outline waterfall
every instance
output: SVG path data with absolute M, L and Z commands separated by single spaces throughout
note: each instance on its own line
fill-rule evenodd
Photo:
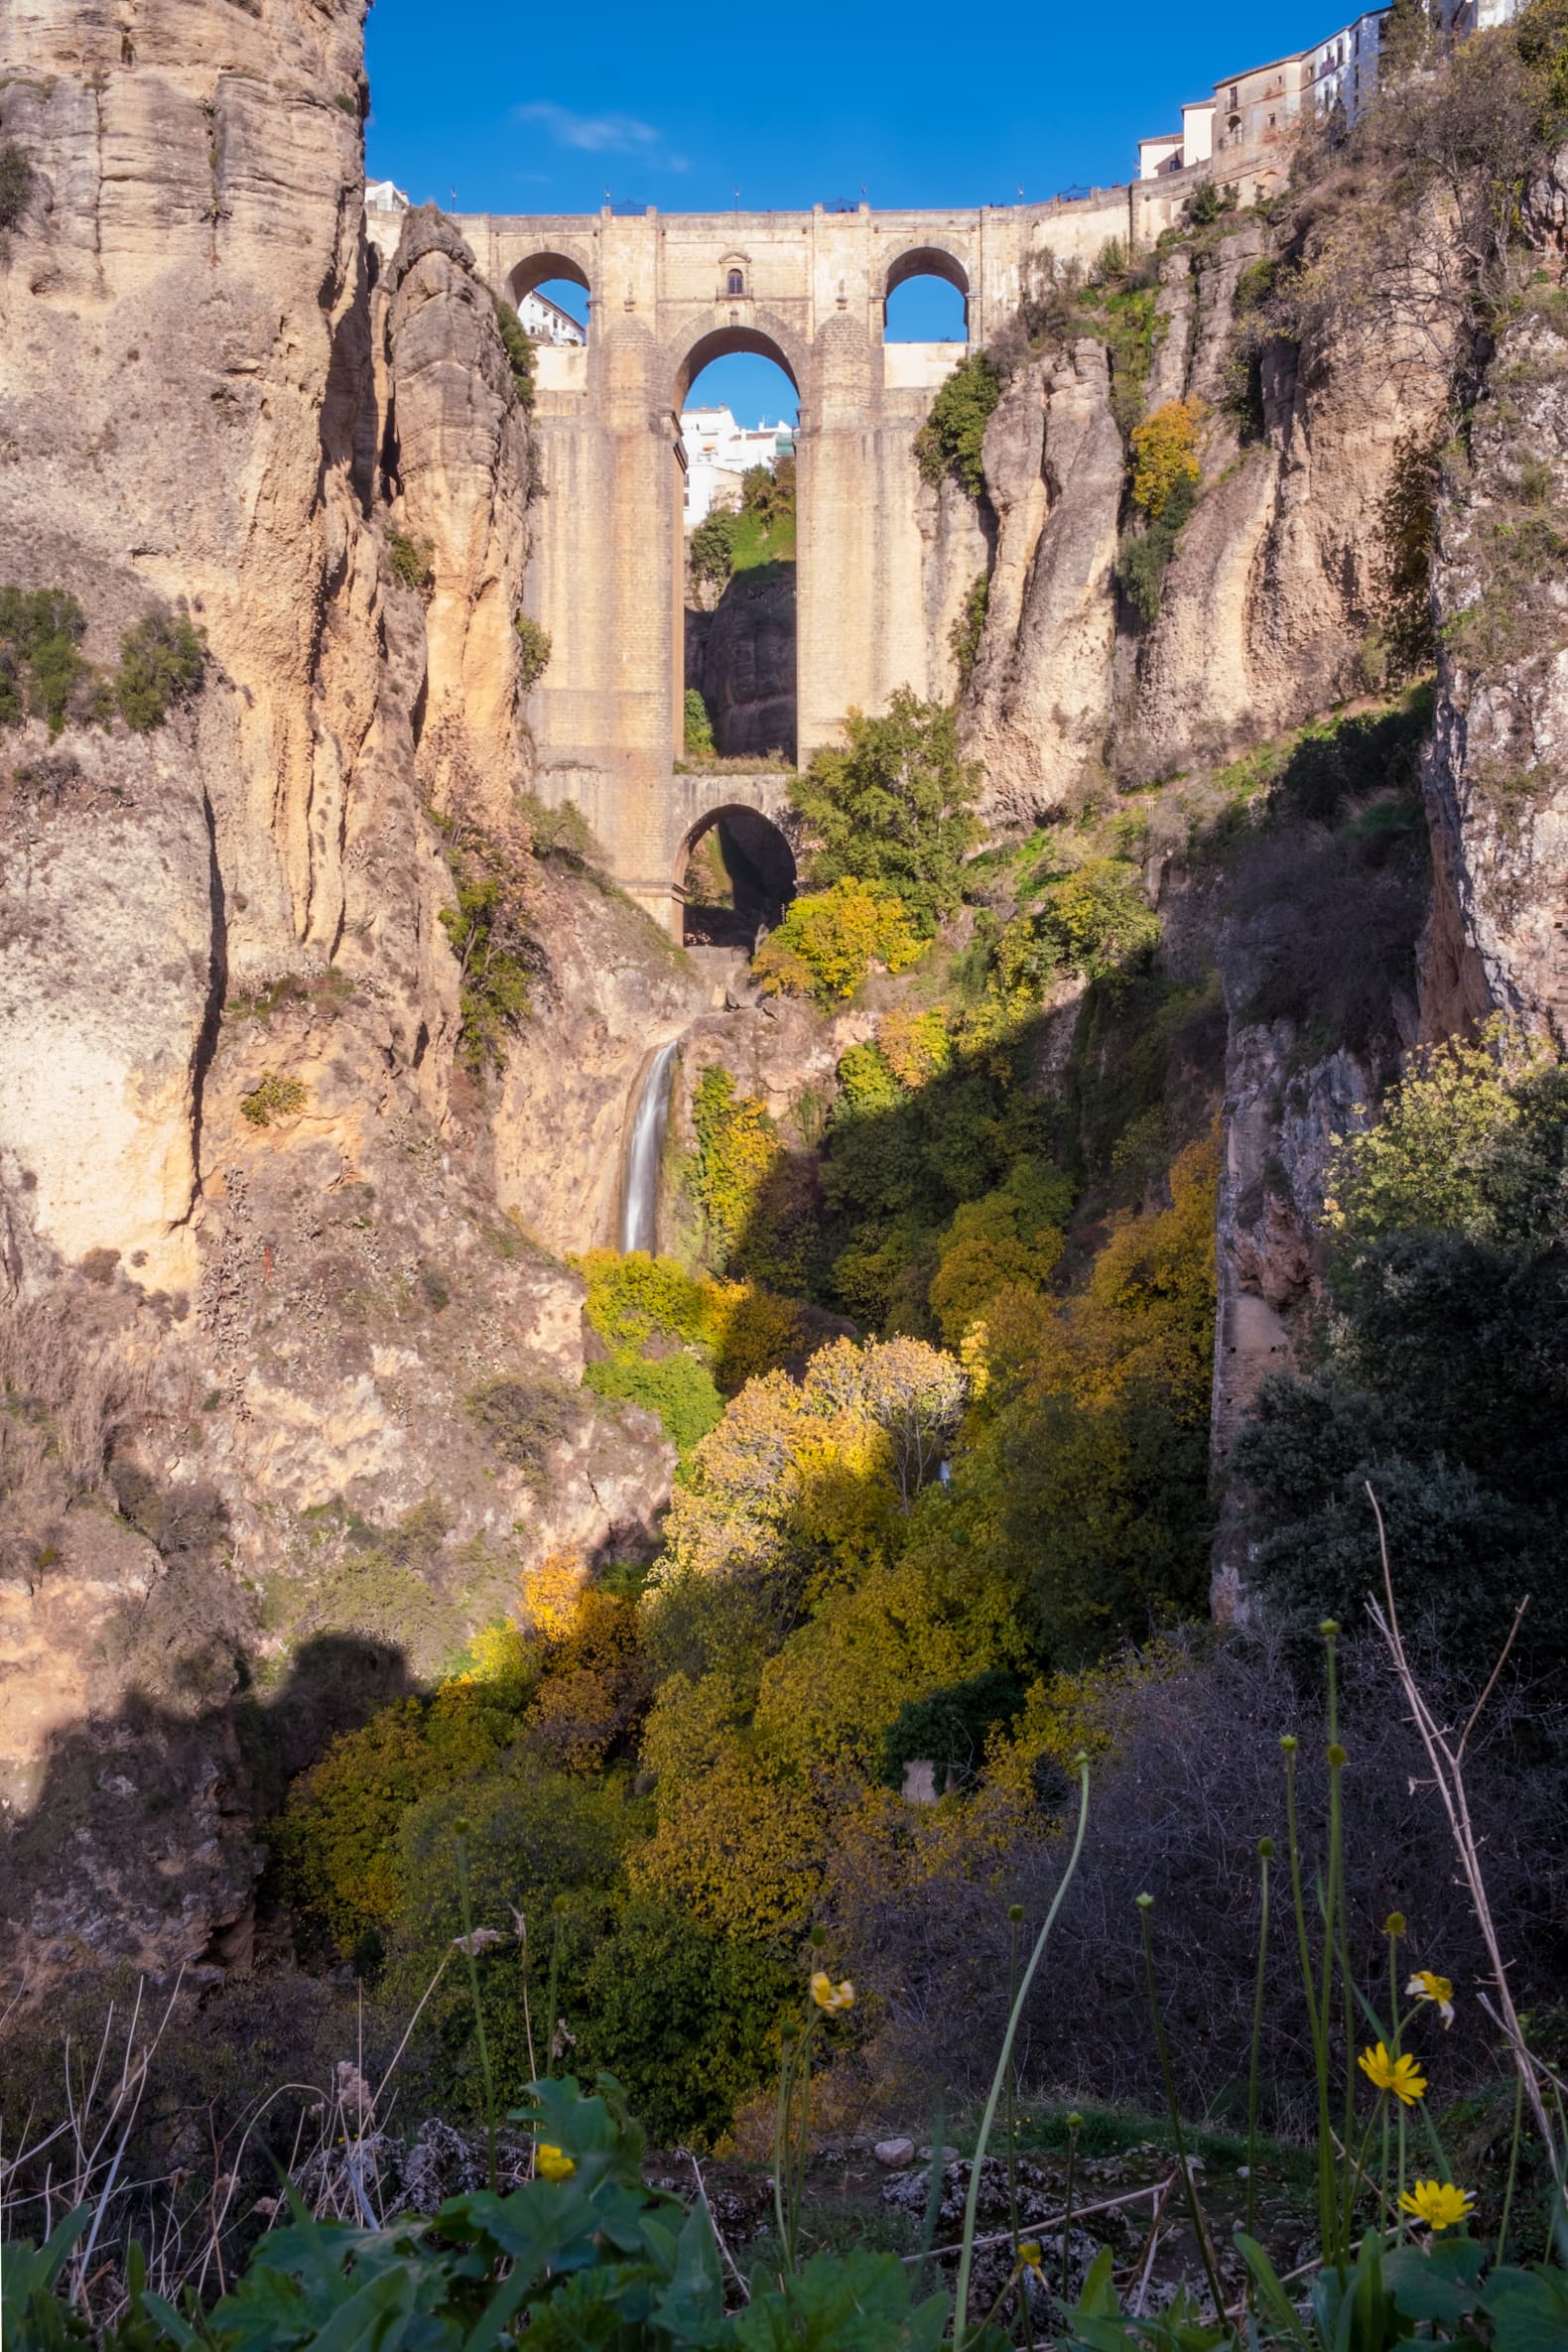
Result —
M 619 1242 L 622 1251 L 656 1250 L 658 1191 L 675 1059 L 680 1041 L 678 1037 L 659 1049 L 647 1066 L 633 1113 L 623 1172 Z

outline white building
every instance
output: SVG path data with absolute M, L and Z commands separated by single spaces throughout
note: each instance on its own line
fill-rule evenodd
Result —
M 558 345 L 583 345 L 586 340 L 586 330 L 582 323 L 537 290 L 526 294 L 517 306 L 519 319 L 525 331 L 533 340 Z
M 1383 23 L 1388 11 L 1384 8 L 1368 11 L 1308 49 L 1221 79 L 1210 97 L 1183 105 L 1181 129 L 1138 142 L 1138 178 L 1147 180 L 1213 161 L 1232 178 L 1241 157 L 1255 157 L 1284 144 L 1298 118 L 1308 110 L 1322 117 L 1339 110 L 1347 124 L 1354 122 L 1375 89 Z M 1473 30 L 1504 21 L 1516 12 L 1518 0 L 1439 0 L 1441 26 L 1447 39 L 1460 39 Z
M 786 423 L 749 429 L 738 427 L 729 408 L 704 406 L 681 414 L 681 444 L 685 469 L 684 523 L 689 532 L 715 510 L 738 510 L 741 498 L 741 482 L 746 471 L 760 464 L 772 470 L 780 457 L 795 455 L 795 429 Z

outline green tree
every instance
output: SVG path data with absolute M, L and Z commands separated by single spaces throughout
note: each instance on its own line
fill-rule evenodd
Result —
M 950 469 L 974 498 L 984 492 L 982 450 L 985 428 L 1000 396 L 1000 379 L 988 354 L 980 350 L 966 357 L 940 387 L 926 421 L 915 438 L 915 455 L 923 479 L 936 485 Z
M 964 862 L 981 832 L 975 811 L 982 770 L 959 754 L 956 713 L 940 705 L 921 702 L 908 687 L 895 691 L 886 716 L 874 719 L 852 711 L 847 719 L 848 747 L 820 749 L 791 790 L 794 808 L 814 843 L 806 879 L 817 890 L 847 879 L 883 884 L 902 900 L 917 934 L 928 938 L 962 898 Z
M 115 703 L 125 722 L 133 731 L 148 732 L 163 724 L 172 706 L 189 698 L 201 683 L 204 664 L 204 632 L 184 614 L 155 613 L 145 617 L 122 637 L 120 661 L 114 682 Z
M 733 512 L 716 510 L 707 515 L 693 532 L 689 554 L 692 577 L 699 584 L 721 588 L 730 578 L 734 565 L 734 551 L 739 519 Z

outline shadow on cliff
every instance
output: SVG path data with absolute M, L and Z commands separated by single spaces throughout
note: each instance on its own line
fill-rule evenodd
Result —
M 254 1954 L 258 1874 L 257 1825 L 281 1806 L 289 1779 L 320 1756 L 332 1739 L 416 1688 L 405 1653 L 394 1644 L 353 1634 L 326 1633 L 304 1642 L 276 1690 L 258 1688 L 244 1659 L 234 1657 L 235 1688 L 202 1706 L 134 1688 L 111 1714 L 80 1719 L 55 1732 L 33 1803 L 9 1817 L 4 1833 L 5 1910 L 29 1969 L 70 1968 L 75 1962 L 136 1958 L 141 1965 L 248 1966 Z

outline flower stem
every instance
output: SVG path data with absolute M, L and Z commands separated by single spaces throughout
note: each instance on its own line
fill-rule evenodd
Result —
M 1206 2225 L 1200 2208 L 1185 2144 L 1171 2063 L 1159 2003 L 1150 1924 L 1151 1897 L 1139 1897 L 1141 1929 L 1147 1991 L 1157 2050 L 1187 2205 L 1213 2300 L 1217 2324 L 1225 2326 L 1225 2301 L 1219 2283 Z
M 1020 2310 L 1024 2328 L 1026 2352 L 1033 2352 L 1032 2320 L 1026 2283 L 1017 2264 L 1019 2233 L 1016 2157 L 1016 2124 L 1013 2069 L 1009 2065 L 1005 2082 L 1005 2127 L 1009 2217 Z M 1009 1908 L 1008 2008 L 1010 2013 L 1015 1995 L 1021 1906 L 1014 1905 Z M 1066 2279 L 1064 2258 L 1064 2294 Z
M 1244 2228 L 1249 2237 L 1253 2234 L 1255 2202 L 1256 2141 L 1259 2061 L 1269 1922 L 1269 1871 L 1271 1846 L 1260 1855 L 1260 1909 L 1257 1968 L 1255 1981 L 1247 2097 L 1247 2182 L 1245 2202 Z M 1249 2273 L 1248 2299 L 1251 2292 Z
M 1071 2236 L 1077 2150 L 1081 2119 L 1075 2115 L 1069 2119 L 1069 2141 L 1065 2188 L 1061 2267 L 1061 2294 L 1064 2305 L 1068 2294 L 1070 2242 Z
M 962 2352 L 968 2332 L 968 2300 L 982 2161 L 1011 2056 L 1021 2013 L 1064 1899 L 1079 1863 L 1087 1827 L 1089 1800 L 1089 1766 L 1087 1755 L 1079 1752 L 1080 1813 L 1072 1850 L 1014 1999 L 978 2138 L 970 2176 L 955 2296 L 954 2352 Z
M 1515 2184 L 1521 2134 L 1524 2081 L 1522 2071 L 1516 2068 L 1514 2109 L 1508 2169 L 1500 2225 L 1496 2261 L 1500 2266 L 1503 2262 L 1509 2219 Z
M 1302 1881 L 1295 1787 L 1296 1742 L 1292 1736 L 1284 1745 L 1286 1783 L 1287 1838 L 1298 1948 L 1314 2055 L 1318 2097 L 1318 2155 L 1320 2239 L 1325 2260 L 1329 2257 L 1334 2228 L 1333 2141 L 1330 2116 L 1327 2063 L 1323 2022 L 1320 2018 L 1308 1940 Z
M 493 2077 L 487 2045 L 474 1947 L 468 1877 L 467 1839 L 460 1830 L 457 1837 L 460 1909 L 463 1931 L 463 1946 L 475 2022 L 477 2046 L 484 2089 L 488 2186 L 493 2195 L 497 2189 L 496 2113 Z

